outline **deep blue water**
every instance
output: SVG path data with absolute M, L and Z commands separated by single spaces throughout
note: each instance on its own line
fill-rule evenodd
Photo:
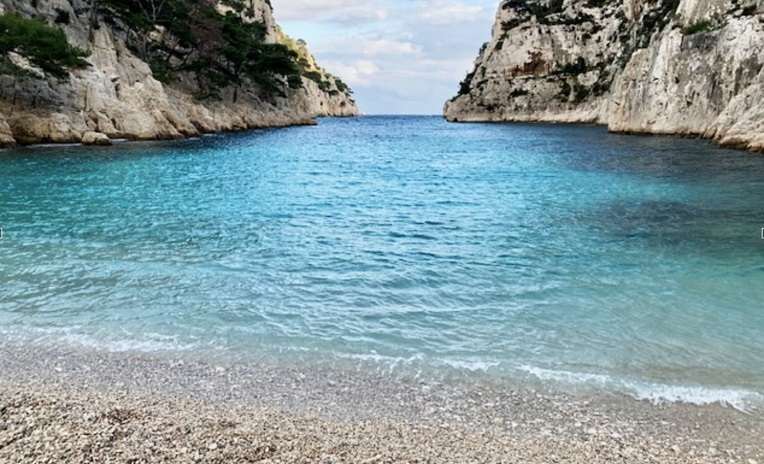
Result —
M 4 339 L 252 361 L 309 363 L 437 378 L 475 376 L 501 382 L 540 382 L 565 388 L 584 386 L 657 399 L 703 402 L 722 400 L 744 408 L 764 400 L 764 156 L 716 148 L 702 141 L 613 135 L 598 127 L 527 124 L 448 124 L 438 117 L 364 117 L 321 120 L 318 126 L 256 131 L 168 143 L 128 143 L 106 148 L 40 147 L 0 152 L 0 332 Z

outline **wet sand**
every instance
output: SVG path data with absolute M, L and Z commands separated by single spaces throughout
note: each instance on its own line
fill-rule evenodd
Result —
M 657 463 L 723 463 L 764 464 L 764 415 L 760 412 L 744 413 L 721 405 L 653 404 L 615 395 L 582 396 L 480 383 L 442 383 L 334 369 L 212 364 L 194 360 L 0 343 L 0 463 L 91 462 L 178 462 L 236 463 L 241 462 L 358 462 Z

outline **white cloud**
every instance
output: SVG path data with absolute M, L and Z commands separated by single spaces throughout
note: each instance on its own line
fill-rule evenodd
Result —
M 342 80 L 352 86 L 357 85 L 369 85 L 372 81 L 371 79 L 379 70 L 378 66 L 373 62 L 369 60 L 360 60 L 349 64 L 337 61 L 329 61 L 323 64 L 326 69 L 330 70 L 331 73 L 341 77 Z
M 419 8 L 418 6 L 420 18 L 427 23 L 438 25 L 445 25 L 457 23 L 470 22 L 477 20 L 483 11 L 482 6 L 474 5 L 466 5 L 460 2 L 453 0 L 431 0 L 429 1 L 420 3 Z
M 490 38 L 491 27 L 499 0 L 272 0 L 277 20 L 289 35 L 305 38 L 319 65 L 349 84 L 355 92 L 355 98 L 363 112 L 380 114 L 403 113 L 440 113 L 444 102 L 457 92 L 459 83 L 470 69 L 482 43 Z
M 311 21 L 332 22 L 347 25 L 352 25 L 364 22 L 384 20 L 389 17 L 389 13 L 380 0 L 282 0 L 274 3 L 274 15 L 278 21 Z
M 364 36 L 346 36 L 341 38 L 331 39 L 320 45 L 316 48 L 318 52 L 324 52 L 332 54 L 333 56 L 342 55 L 350 57 L 357 56 L 371 57 L 374 56 L 392 56 L 401 57 L 411 55 L 418 55 L 422 53 L 420 47 L 410 42 L 397 40 Z

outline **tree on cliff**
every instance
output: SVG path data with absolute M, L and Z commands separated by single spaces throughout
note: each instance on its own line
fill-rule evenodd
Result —
M 0 73 L 9 74 L 25 74 L 30 75 L 12 61 L 9 55 L 15 53 L 27 59 L 30 64 L 38 68 L 47 74 L 62 80 L 68 79 L 70 69 L 79 69 L 87 67 L 89 63 L 84 59 L 89 53 L 69 43 L 62 29 L 48 26 L 43 18 L 26 18 L 15 12 L 10 12 L 0 15 Z
M 283 45 L 266 42 L 267 29 L 263 23 L 255 20 L 253 7 L 239 0 L 224 0 L 220 3 L 229 10 L 221 14 L 216 0 L 100 0 L 106 15 L 117 15 L 128 29 L 131 46 L 143 60 L 150 64 L 155 77 L 164 82 L 171 82 L 180 72 L 189 72 L 196 76 L 200 97 L 218 96 L 218 88 L 234 86 L 234 102 L 241 87 L 248 82 L 256 83 L 269 94 L 284 94 L 283 87 L 287 85 L 294 88 L 301 86 L 300 69 L 297 63 L 297 54 Z

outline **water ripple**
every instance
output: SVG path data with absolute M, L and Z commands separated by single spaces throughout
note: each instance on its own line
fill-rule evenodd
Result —
M 700 385 L 717 392 L 764 391 L 764 310 L 764 246 L 759 233 L 764 225 L 764 159 L 690 140 L 617 136 L 600 128 L 535 125 L 450 125 L 437 118 L 368 117 L 351 120 L 322 120 L 319 126 L 257 131 L 178 142 L 121 144 L 106 148 L 52 147 L 5 151 L 0 158 L 0 228 L 0 334 L 124 350 L 218 352 L 243 361 L 250 357 L 303 358 L 315 363 L 358 363 L 369 368 L 441 375 L 454 372 L 498 378 L 559 378 L 602 383 L 646 397 L 692 396 L 701 390 L 666 390 L 665 386 Z M 648 393 L 645 385 L 664 385 Z

